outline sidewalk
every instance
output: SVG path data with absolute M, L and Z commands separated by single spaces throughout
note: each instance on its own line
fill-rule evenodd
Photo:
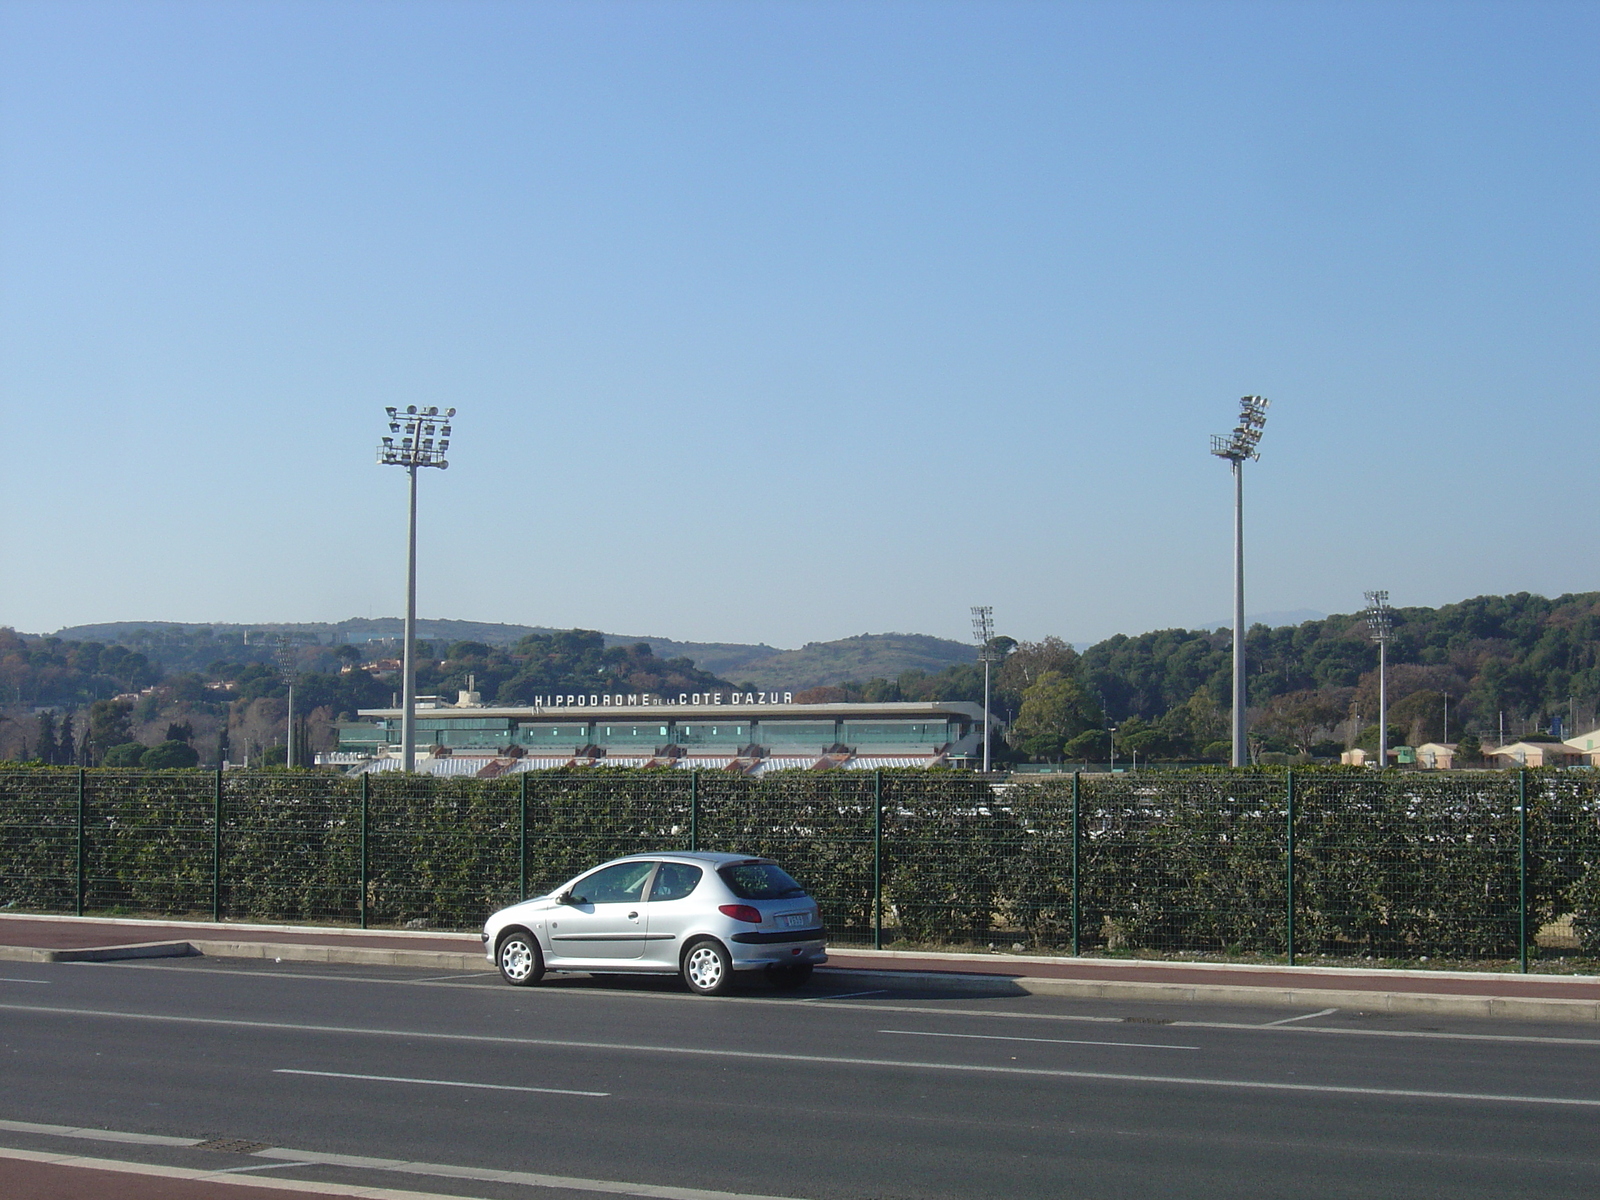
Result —
M 1037 994 L 1080 998 L 1355 1008 L 1366 1011 L 1522 1019 L 1531 1021 L 1600 1022 L 1600 977 L 1408 970 L 1272 966 L 830 948 L 830 962 L 820 975 L 848 990 L 877 987 L 989 995 Z M 346 928 L 12 915 L 0 915 L 0 960 L 93 961 L 145 957 L 204 955 L 478 971 L 490 970 L 477 935 L 398 930 L 364 931 Z

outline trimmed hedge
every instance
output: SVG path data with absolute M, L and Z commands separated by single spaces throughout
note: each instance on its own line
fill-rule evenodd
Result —
M 1586 949 L 1600 948 L 1600 775 L 1558 770 L 1470 774 L 1373 772 L 1342 768 L 1085 775 L 1078 778 L 1077 880 L 1073 880 L 1073 778 L 1060 777 L 993 788 L 966 772 L 779 772 L 756 779 L 722 773 L 584 767 L 487 780 L 380 774 L 363 779 L 298 773 L 36 769 L 0 769 L 0 907 L 65 913 L 78 910 L 81 800 L 82 909 L 247 920 L 469 928 L 526 889 L 537 895 L 592 864 L 623 853 L 695 847 L 774 856 L 811 887 L 838 942 L 1003 943 L 1038 951 L 1069 950 L 1075 921 L 1081 950 L 1285 953 L 1287 946 L 1287 804 L 1291 773 L 1295 800 L 1295 921 L 1298 952 L 1402 957 L 1505 958 L 1517 955 L 1524 917 L 1519 785 L 1527 794 L 1527 930 L 1570 915 Z

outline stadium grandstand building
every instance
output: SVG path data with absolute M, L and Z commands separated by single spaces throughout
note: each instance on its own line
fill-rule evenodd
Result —
M 544 696 L 528 707 L 485 706 L 474 691 L 464 691 L 455 705 L 420 696 L 416 716 L 417 770 L 439 775 L 471 775 L 487 778 L 523 771 L 576 766 L 664 767 L 731 771 L 754 775 L 781 769 L 862 769 L 969 765 L 981 752 L 982 706 L 965 702 L 797 704 L 785 693 L 712 693 L 674 696 Z M 393 709 L 360 710 L 361 722 L 340 725 L 339 752 L 318 756 L 323 765 L 348 765 L 354 773 L 400 769 L 403 712 Z

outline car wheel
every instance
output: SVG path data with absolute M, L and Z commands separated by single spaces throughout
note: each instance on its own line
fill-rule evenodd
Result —
M 726 991 L 732 983 L 733 975 L 731 960 L 726 950 L 716 941 L 706 938 L 692 943 L 686 950 L 682 961 L 681 974 L 689 989 L 701 995 L 715 995 Z
M 539 982 L 545 970 L 542 954 L 536 939 L 524 929 L 513 929 L 504 934 L 498 944 L 496 961 L 503 979 L 512 986 L 530 986 Z
M 766 970 L 767 977 L 774 986 L 783 990 L 791 990 L 803 986 L 812 976 L 813 964 L 770 965 Z

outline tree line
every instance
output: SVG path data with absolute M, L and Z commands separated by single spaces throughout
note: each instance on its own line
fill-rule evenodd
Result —
M 1397 607 L 1387 655 L 1390 745 L 1445 741 L 1492 745 L 1501 737 L 1554 737 L 1595 727 L 1600 689 L 1600 592 L 1547 597 L 1522 593 L 1477 598 L 1437 608 Z M 1232 631 L 1171 629 L 1105 639 L 1080 653 L 1057 637 L 1031 643 L 998 637 L 991 648 L 1004 659 L 993 677 L 992 708 L 1008 725 L 1007 745 L 1016 757 L 1104 760 L 1112 753 L 1173 761 L 1221 761 L 1227 757 L 1232 661 Z M 1252 747 L 1259 752 L 1331 757 L 1354 745 L 1377 746 L 1378 651 L 1361 612 L 1274 628 L 1259 624 L 1246 631 L 1247 713 Z M 916 672 L 802 692 L 800 699 L 982 701 L 983 667 L 963 664 L 932 675 Z
M 307 753 L 334 745 L 337 724 L 363 709 L 390 706 L 400 689 L 395 665 L 372 660 L 396 647 L 289 645 L 257 637 L 225 642 L 191 633 L 181 640 L 183 671 L 124 646 L 24 637 L 0 628 L 0 758 L 95 764 L 133 759 L 164 745 L 163 764 L 193 754 L 202 763 L 283 757 L 288 666 L 295 679 L 296 741 Z M 1480 597 L 1437 608 L 1397 607 L 1389 649 L 1390 745 L 1450 740 L 1493 745 L 1501 737 L 1569 735 L 1594 726 L 1600 689 L 1600 592 L 1547 597 L 1520 594 Z M 1112 754 L 1166 761 L 1217 761 L 1226 758 L 1231 687 L 1230 631 L 1170 629 L 1105 639 L 1080 652 L 1056 636 L 1029 643 L 1002 636 L 993 641 L 992 705 L 1008 729 L 1001 757 L 1103 761 Z M 1275 628 L 1256 624 L 1246 635 L 1249 735 L 1257 752 L 1328 757 L 1353 745 L 1377 744 L 1377 649 L 1359 612 Z M 527 636 L 508 648 L 461 640 L 439 649 L 419 642 L 418 691 L 451 697 L 471 681 L 488 703 L 517 706 L 554 692 L 645 693 L 762 690 L 758 681 L 723 680 L 684 657 L 659 659 L 646 643 L 608 647 L 598 631 L 575 630 Z M 892 679 L 850 680 L 797 693 L 797 701 L 983 701 L 983 666 L 971 662 L 936 671 L 909 670 Z M 189 670 L 202 644 L 240 651 Z

